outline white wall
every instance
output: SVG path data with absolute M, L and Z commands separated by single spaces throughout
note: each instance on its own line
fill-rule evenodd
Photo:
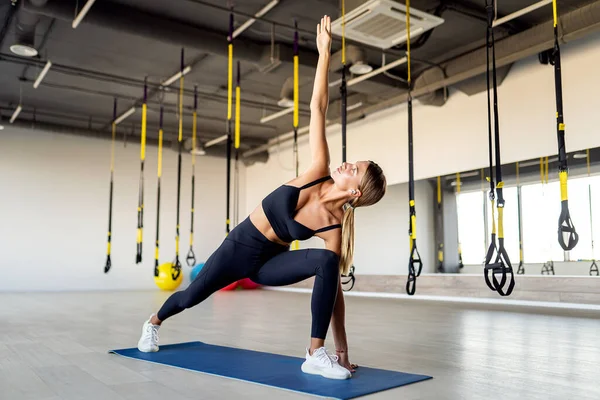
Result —
M 143 264 L 135 264 L 140 143 L 117 142 L 116 149 L 112 247 L 112 270 L 104 275 L 108 216 L 110 141 L 6 127 L 0 134 L 0 185 L 3 195 L 0 210 L 0 241 L 2 249 L 0 291 L 119 289 L 156 289 L 153 281 L 154 247 L 156 220 L 157 147 L 148 146 L 146 154 Z M 198 261 L 205 260 L 225 237 L 226 164 L 224 159 L 197 156 L 196 179 L 195 250 Z M 173 261 L 175 251 L 177 153 L 166 148 L 163 153 L 163 168 L 160 227 L 160 263 Z M 185 278 L 182 286 L 188 284 L 190 268 L 184 263 L 189 246 L 191 187 L 191 156 L 184 154 L 182 170 L 180 258 Z M 245 203 L 245 168 L 240 162 L 241 212 Z
M 487 96 L 485 92 L 470 97 L 454 90 L 446 105 L 442 107 L 423 106 L 417 101 L 413 107 L 414 122 L 415 180 L 487 166 L 488 161 Z M 541 65 L 535 56 L 516 63 L 499 89 L 499 105 L 502 163 L 508 163 L 557 153 L 555 118 L 554 67 Z M 600 108 L 600 80 L 597 75 L 597 67 L 600 63 L 600 33 L 562 47 L 563 89 L 567 152 L 600 146 L 600 137 L 595 116 Z M 407 108 L 405 104 L 367 116 L 362 120 L 348 126 L 347 160 L 371 159 L 379 163 L 385 171 L 389 185 L 408 182 Z M 406 196 L 400 194 L 397 199 L 392 189 L 388 201 L 398 202 L 400 209 L 392 213 L 385 203 L 358 213 L 356 250 L 358 263 L 364 252 L 369 252 L 369 274 L 383 274 L 398 270 L 394 263 L 401 263 L 400 273 L 405 274 L 404 257 L 408 253 Z M 247 212 L 251 211 L 269 191 L 293 177 L 291 141 L 272 148 L 270 160 L 265 164 L 257 164 L 247 169 Z M 339 125 L 329 128 L 327 132 L 333 165 L 341 164 L 341 138 Z M 372 236 L 373 232 L 367 226 L 376 227 L 379 232 L 397 232 L 393 245 L 384 246 Z M 306 137 L 301 137 L 299 146 L 300 168 L 305 169 L 310 158 Z M 417 211 L 419 218 L 434 218 L 426 214 L 431 208 L 428 202 L 426 211 L 423 206 Z M 305 245 L 313 245 L 318 242 L 311 240 Z M 370 222 L 359 222 L 363 216 Z

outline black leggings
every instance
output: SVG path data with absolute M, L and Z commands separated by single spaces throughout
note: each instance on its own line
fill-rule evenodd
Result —
M 256 283 L 269 286 L 281 286 L 293 284 L 314 276 L 315 280 L 311 299 L 312 324 L 311 337 L 325 339 L 336 299 L 339 282 L 339 257 L 334 252 L 324 249 L 310 249 L 290 251 L 288 247 L 270 241 L 247 219 L 233 229 L 221 245 L 208 259 L 199 274 L 186 290 L 177 292 L 170 296 L 158 312 L 157 317 L 162 321 L 188 308 L 195 306 L 220 289 L 240 279 L 249 278 Z

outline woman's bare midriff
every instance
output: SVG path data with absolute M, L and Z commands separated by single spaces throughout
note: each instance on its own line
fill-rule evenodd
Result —
M 267 239 L 273 242 L 281 244 L 286 246 L 290 244 L 281 240 L 275 233 L 272 227 L 265 214 L 261 204 L 260 203 L 250 215 L 249 218 L 252 223 Z

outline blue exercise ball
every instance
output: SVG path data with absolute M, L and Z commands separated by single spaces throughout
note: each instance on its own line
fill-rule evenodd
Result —
M 190 281 L 194 281 L 198 274 L 200 272 L 204 265 L 204 262 L 202 262 L 193 267 L 190 273 Z

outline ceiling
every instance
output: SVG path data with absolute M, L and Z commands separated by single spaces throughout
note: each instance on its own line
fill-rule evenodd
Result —
M 227 133 L 227 35 L 230 12 L 224 0 L 97 0 L 76 30 L 71 27 L 73 18 L 87 0 L 14 0 L 0 4 L 0 123 L 5 125 L 19 103 L 23 109 L 14 124 L 82 135 L 110 138 L 114 98 L 118 103 L 118 116 L 136 104 L 136 112 L 118 126 L 119 140 L 139 141 L 144 80 L 148 81 L 148 144 L 157 142 L 160 103 L 164 106 L 165 140 L 174 148 L 178 133 L 177 102 L 178 80 L 160 97 L 158 84 L 180 71 L 180 49 L 184 48 L 184 64 L 192 68 L 185 77 L 184 118 L 184 138 L 191 137 L 194 85 L 198 90 L 198 136 L 202 145 Z M 241 151 L 264 147 L 267 141 L 292 130 L 292 113 L 262 124 L 261 117 L 283 110 L 278 104 L 283 85 L 293 74 L 293 25 L 296 20 L 299 29 L 300 89 L 300 128 L 309 123 L 309 106 L 317 57 L 314 32 L 322 14 L 329 14 L 336 20 L 340 15 L 340 0 L 280 0 L 276 6 L 234 40 L 234 58 L 241 63 Z M 445 23 L 412 42 L 412 79 L 425 71 L 484 46 L 486 22 L 484 0 L 412 0 L 411 7 L 440 16 Z M 381 104 L 390 105 L 399 94 L 406 93 L 406 65 L 402 65 L 348 88 L 348 104 L 362 103 L 353 114 L 361 116 L 361 108 L 371 110 Z M 552 18 L 551 7 L 543 7 L 496 29 L 497 38 L 502 39 L 527 30 Z M 33 22 L 35 26 L 34 45 L 40 54 L 32 58 L 17 56 L 9 49 L 18 36 L 17 24 Z M 404 56 L 406 50 L 401 46 L 384 51 L 348 40 L 346 44 L 361 47 L 373 69 L 381 66 L 383 53 L 388 63 Z M 267 4 L 269 0 L 239 0 L 232 3 L 235 29 Z M 498 18 L 533 4 L 535 0 L 498 0 Z M 330 106 L 328 117 L 332 121 L 339 117 L 339 86 L 330 87 Z M 558 0 L 560 13 L 567 13 L 592 2 L 588 0 Z M 54 64 L 39 87 L 34 89 L 33 84 L 48 59 Z M 330 83 L 341 78 L 339 55 L 332 58 Z M 221 142 L 206 149 L 210 155 L 224 156 L 227 142 Z M 338 53 L 342 47 L 340 37 L 334 37 L 332 53 Z M 279 54 L 280 64 L 271 63 L 272 50 Z M 267 154 L 255 154 L 256 160 L 264 160 Z

